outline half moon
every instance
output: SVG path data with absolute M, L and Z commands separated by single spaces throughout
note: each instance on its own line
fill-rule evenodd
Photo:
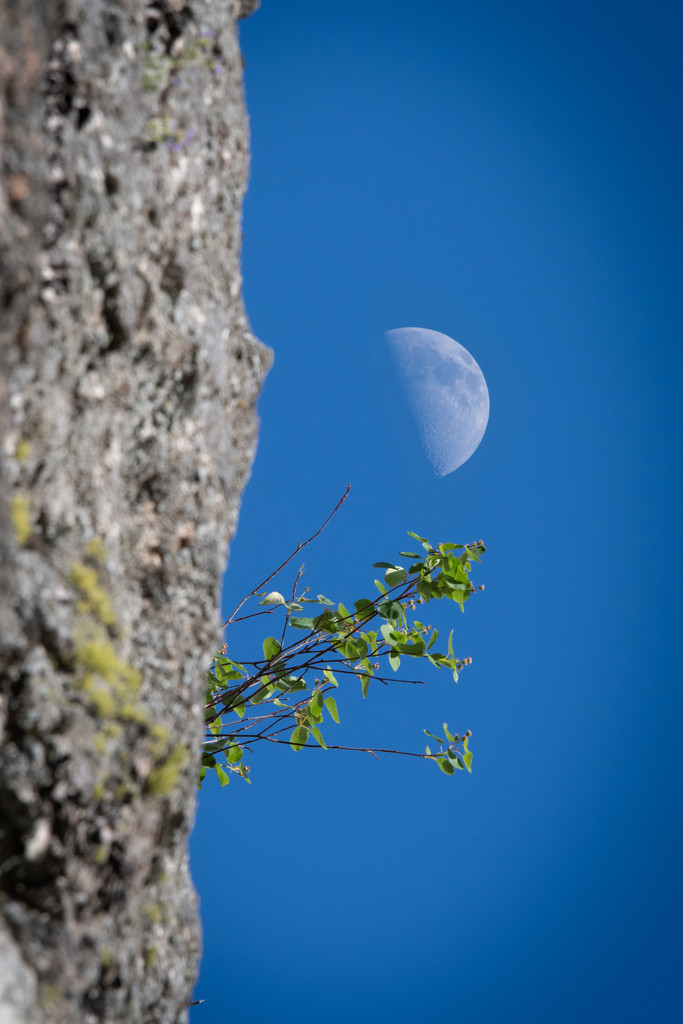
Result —
M 483 373 L 471 354 L 458 342 L 439 332 L 422 328 L 411 327 L 389 330 L 385 335 L 406 391 L 410 407 L 418 425 L 421 442 L 436 474 L 441 477 L 451 473 L 469 459 L 482 440 L 489 418 L 489 394 Z

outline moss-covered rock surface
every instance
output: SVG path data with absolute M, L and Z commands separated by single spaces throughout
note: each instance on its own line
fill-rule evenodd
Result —
M 0 0 L 0 218 L 4 224 L 0 246 L 0 434 L 0 1020 L 5 1024 L 184 1021 L 201 947 L 196 900 L 188 872 L 187 841 L 193 819 L 202 727 L 203 671 L 219 639 L 217 595 L 256 441 L 255 404 L 270 354 L 253 338 L 242 307 L 240 265 L 241 205 L 247 178 L 248 142 L 236 21 L 254 5 L 206 0 L 68 0 Z

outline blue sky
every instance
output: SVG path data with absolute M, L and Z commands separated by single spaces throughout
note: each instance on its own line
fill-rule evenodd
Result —
M 681 141 L 680 10 L 672 4 L 429 3 L 268 1 L 240 28 L 252 135 L 252 172 L 244 213 L 244 293 L 253 330 L 276 354 L 261 400 L 260 447 L 245 497 L 224 588 L 224 613 L 320 525 L 350 482 L 351 496 L 321 538 L 301 557 L 312 590 L 346 602 L 372 592 L 373 561 L 394 559 L 412 529 L 437 541 L 485 541 L 488 550 L 474 577 L 487 588 L 461 614 L 439 608 L 434 621 L 455 631 L 456 653 L 474 658 L 457 686 L 438 675 L 425 687 L 376 688 L 363 703 L 357 681 L 338 697 L 342 720 L 335 741 L 421 750 L 422 728 L 472 729 L 473 775 L 447 778 L 432 764 L 387 756 L 257 747 L 250 759 L 252 783 L 204 787 L 191 846 L 193 874 L 201 896 L 205 952 L 192 1020 L 198 1024 L 418 1022 L 456 1017 L 476 1024 L 677 1021 L 683 1016 L 681 884 L 680 418 Z M 486 375 L 492 405 L 488 430 L 474 457 L 450 476 L 435 478 L 387 363 L 383 331 L 413 324 L 444 332 L 468 348 Z M 229 639 L 235 657 L 260 640 L 246 631 Z

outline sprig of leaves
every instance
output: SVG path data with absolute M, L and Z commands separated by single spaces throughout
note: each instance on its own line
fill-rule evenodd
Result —
M 471 771 L 472 753 L 467 746 L 471 733 L 452 734 L 444 722 L 443 736 L 424 731 L 439 747 L 426 746 L 424 753 L 376 748 L 360 748 L 327 743 L 320 727 L 341 721 L 334 692 L 339 686 L 338 676 L 354 676 L 360 681 L 363 697 L 367 697 L 371 681 L 387 684 L 395 679 L 404 659 L 424 659 L 437 668 L 448 668 L 456 682 L 462 669 L 472 661 L 454 656 L 452 629 L 444 652 L 436 649 L 439 631 L 411 616 L 418 607 L 438 598 L 455 601 L 461 608 L 478 588 L 470 580 L 471 563 L 480 561 L 485 549 L 481 541 L 466 546 L 447 542 L 434 546 L 429 540 L 414 533 L 408 535 L 420 543 L 424 552 L 404 551 L 399 554 L 408 564 L 378 562 L 372 567 L 384 569 L 383 579 L 374 581 L 378 596 L 358 598 L 350 608 L 321 594 L 310 598 L 308 587 L 299 590 L 303 566 L 296 575 L 289 601 L 278 591 L 263 592 L 262 587 L 277 575 L 305 545 L 321 532 L 348 495 L 348 490 L 324 525 L 242 601 L 225 625 L 260 615 L 285 611 L 280 638 L 265 636 L 262 645 L 263 656 L 254 661 L 237 661 L 229 656 L 227 643 L 214 657 L 207 675 L 205 714 L 207 732 L 203 749 L 200 785 L 208 770 L 213 770 L 223 786 L 236 773 L 248 780 L 249 769 L 243 762 L 244 753 L 261 741 L 289 745 L 294 751 L 317 746 L 326 749 L 363 750 L 376 756 L 380 753 L 398 753 L 434 761 L 446 775 L 459 770 Z M 258 599 L 259 611 L 237 617 L 237 613 L 251 599 Z M 298 614 L 315 605 L 319 610 L 313 615 Z M 421 679 L 407 678 L 403 682 L 422 683 Z

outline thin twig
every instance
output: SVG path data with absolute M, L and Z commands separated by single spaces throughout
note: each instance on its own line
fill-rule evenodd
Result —
M 296 599 L 296 591 L 297 585 L 304 571 L 304 564 L 303 562 L 296 576 L 292 589 L 292 595 L 291 604 L 295 603 Z M 290 615 L 290 610 L 288 607 L 283 626 L 280 644 L 281 650 L 283 646 L 286 632 L 289 623 Z
M 423 759 L 434 759 L 434 757 L 445 756 L 440 753 L 434 754 L 419 753 L 394 749 L 361 747 L 326 744 L 324 748 L 317 744 L 307 744 L 295 744 L 301 748 L 312 749 L 328 749 L 370 753 L 377 758 L 377 753 L 395 754 L 405 756 L 412 756 Z M 280 740 L 268 735 L 259 735 L 249 738 L 256 739 L 263 739 L 274 743 L 291 746 L 290 740 Z
M 248 599 L 253 596 L 260 590 L 284 568 L 301 550 L 319 536 L 339 509 L 348 496 L 351 486 L 349 483 L 344 494 L 328 517 L 319 529 L 310 537 L 305 541 L 298 544 L 296 548 L 286 560 L 273 572 L 268 576 L 259 584 L 240 602 L 224 625 L 224 629 L 233 622 L 235 615 Z

